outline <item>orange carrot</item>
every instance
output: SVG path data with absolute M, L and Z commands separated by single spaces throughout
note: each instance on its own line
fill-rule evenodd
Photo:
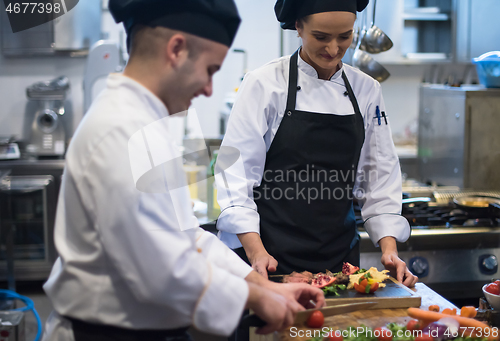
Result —
M 465 306 L 461 308 L 460 315 L 463 317 L 467 317 L 474 318 L 477 314 L 476 308 L 473 306 Z
M 440 307 L 437 305 L 432 305 L 428 307 L 429 311 L 439 312 L 440 311 Z
M 454 309 L 447 308 L 445 309 L 441 312 L 441 313 L 449 315 L 456 315 L 457 311 L 455 307 Z
M 480 321 L 470 318 L 459 316 L 453 315 L 449 315 L 441 313 L 430 311 L 423 310 L 418 308 L 408 308 L 407 312 L 410 317 L 417 319 L 431 321 L 437 321 L 442 318 L 447 317 L 453 318 L 458 321 L 461 327 L 469 327 L 478 328 L 482 330 L 484 335 L 488 334 L 488 340 L 491 341 L 499 339 L 498 331 L 496 332 L 496 336 L 493 336 L 493 330 L 486 324 Z

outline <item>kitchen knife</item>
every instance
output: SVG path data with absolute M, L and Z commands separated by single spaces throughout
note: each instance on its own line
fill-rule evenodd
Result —
M 296 315 L 294 323 L 297 324 L 305 323 L 315 310 L 321 311 L 325 317 L 341 314 L 349 313 L 355 311 L 366 309 L 370 308 L 378 304 L 377 302 L 362 302 L 358 303 L 338 304 L 317 309 L 310 309 L 298 312 Z M 262 327 L 266 325 L 266 322 L 256 315 L 252 314 L 253 315 L 248 315 L 243 318 L 239 326 L 240 329 L 245 329 L 251 327 Z

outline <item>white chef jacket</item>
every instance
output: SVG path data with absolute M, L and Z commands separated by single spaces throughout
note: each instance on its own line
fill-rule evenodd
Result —
M 385 107 L 379 83 L 364 73 L 348 65 L 344 65 L 328 80 L 319 79 L 316 70 L 299 56 L 298 63 L 298 88 L 296 102 L 296 110 L 325 114 L 348 115 L 355 115 L 353 106 L 347 95 L 345 85 L 341 76 L 344 71 L 356 97 L 364 120 L 365 137 L 356 174 L 354 192 L 363 208 L 361 212 L 365 228 L 375 246 L 382 237 L 393 236 L 400 242 L 406 241 L 410 234 L 410 228 L 406 219 L 401 216 L 402 196 L 402 185 L 399 161 L 392 138 L 390 127 L 382 117 L 380 126 L 376 114 L 376 106 L 385 113 Z M 222 146 L 236 148 L 240 154 L 239 160 L 225 170 L 218 165 L 218 171 L 224 171 L 215 178 L 218 190 L 218 201 L 222 211 L 218 219 L 217 225 L 220 239 L 231 248 L 242 247 L 236 234 L 260 231 L 260 218 L 253 197 L 253 189 L 261 184 L 267 152 L 277 132 L 285 112 L 288 92 L 289 68 L 290 57 L 281 57 L 247 74 L 238 92 L 230 117 Z
M 154 94 L 137 82 L 123 75 L 111 74 L 107 81 L 107 87 L 96 99 L 75 133 L 66 156 L 66 165 L 58 203 L 55 231 L 55 242 L 59 257 L 44 288 L 55 309 L 47 324 L 45 341 L 72 340 L 70 322 L 61 316 L 68 316 L 88 322 L 137 329 L 174 329 L 192 325 L 201 331 L 228 336 L 238 324 L 248 296 L 248 285 L 244 279 L 252 269 L 212 234 L 204 231 L 196 224 L 193 228 L 183 231 L 179 229 L 172 197 L 167 193 L 145 193 L 136 188 L 131 168 L 129 142 L 134 134 L 169 115 L 165 106 Z M 185 177 L 180 164 L 178 171 Z M 150 157 L 155 145 L 148 150 Z M 191 207 L 188 199 L 184 204 Z

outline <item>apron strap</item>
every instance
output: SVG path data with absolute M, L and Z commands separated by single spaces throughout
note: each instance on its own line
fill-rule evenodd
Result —
M 359 107 L 358 103 L 350 84 L 346 75 L 344 71 L 342 71 L 342 78 L 344 81 L 348 94 L 350 100 L 352 104 L 356 114 L 362 116 Z
M 288 95 L 286 108 L 286 112 L 290 112 L 295 110 L 296 104 L 297 87 L 298 71 L 297 65 L 298 61 L 298 57 L 299 49 L 290 58 L 289 74 L 288 91 Z

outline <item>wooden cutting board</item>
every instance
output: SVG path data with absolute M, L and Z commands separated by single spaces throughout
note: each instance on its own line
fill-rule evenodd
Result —
M 351 290 L 338 290 L 339 296 L 327 296 L 327 305 L 361 302 L 377 302 L 378 304 L 370 309 L 389 309 L 400 308 L 417 307 L 421 306 L 421 297 L 413 291 L 397 281 L 397 280 L 391 277 L 384 282 L 387 286 L 380 288 L 372 294 L 362 294 L 353 289 Z
M 391 309 L 388 308 L 384 309 L 374 309 L 362 311 L 358 311 L 345 314 L 326 317 L 324 326 L 331 327 L 335 329 L 346 329 L 351 326 L 356 327 L 363 325 L 373 328 L 379 327 L 391 322 L 405 324 L 411 319 L 407 314 L 406 308 L 401 308 Z M 254 330 L 251 330 L 250 341 L 305 341 L 311 338 L 305 335 L 309 329 L 303 324 L 298 324 L 293 327 L 282 332 L 264 336 L 256 335 Z M 447 308 L 457 308 L 453 304 L 445 299 L 422 283 L 417 283 L 414 289 L 407 289 L 413 292 L 416 296 L 421 297 L 421 308 L 426 309 L 433 304 L 439 305 L 442 309 Z M 298 336 L 300 330 L 304 336 Z

